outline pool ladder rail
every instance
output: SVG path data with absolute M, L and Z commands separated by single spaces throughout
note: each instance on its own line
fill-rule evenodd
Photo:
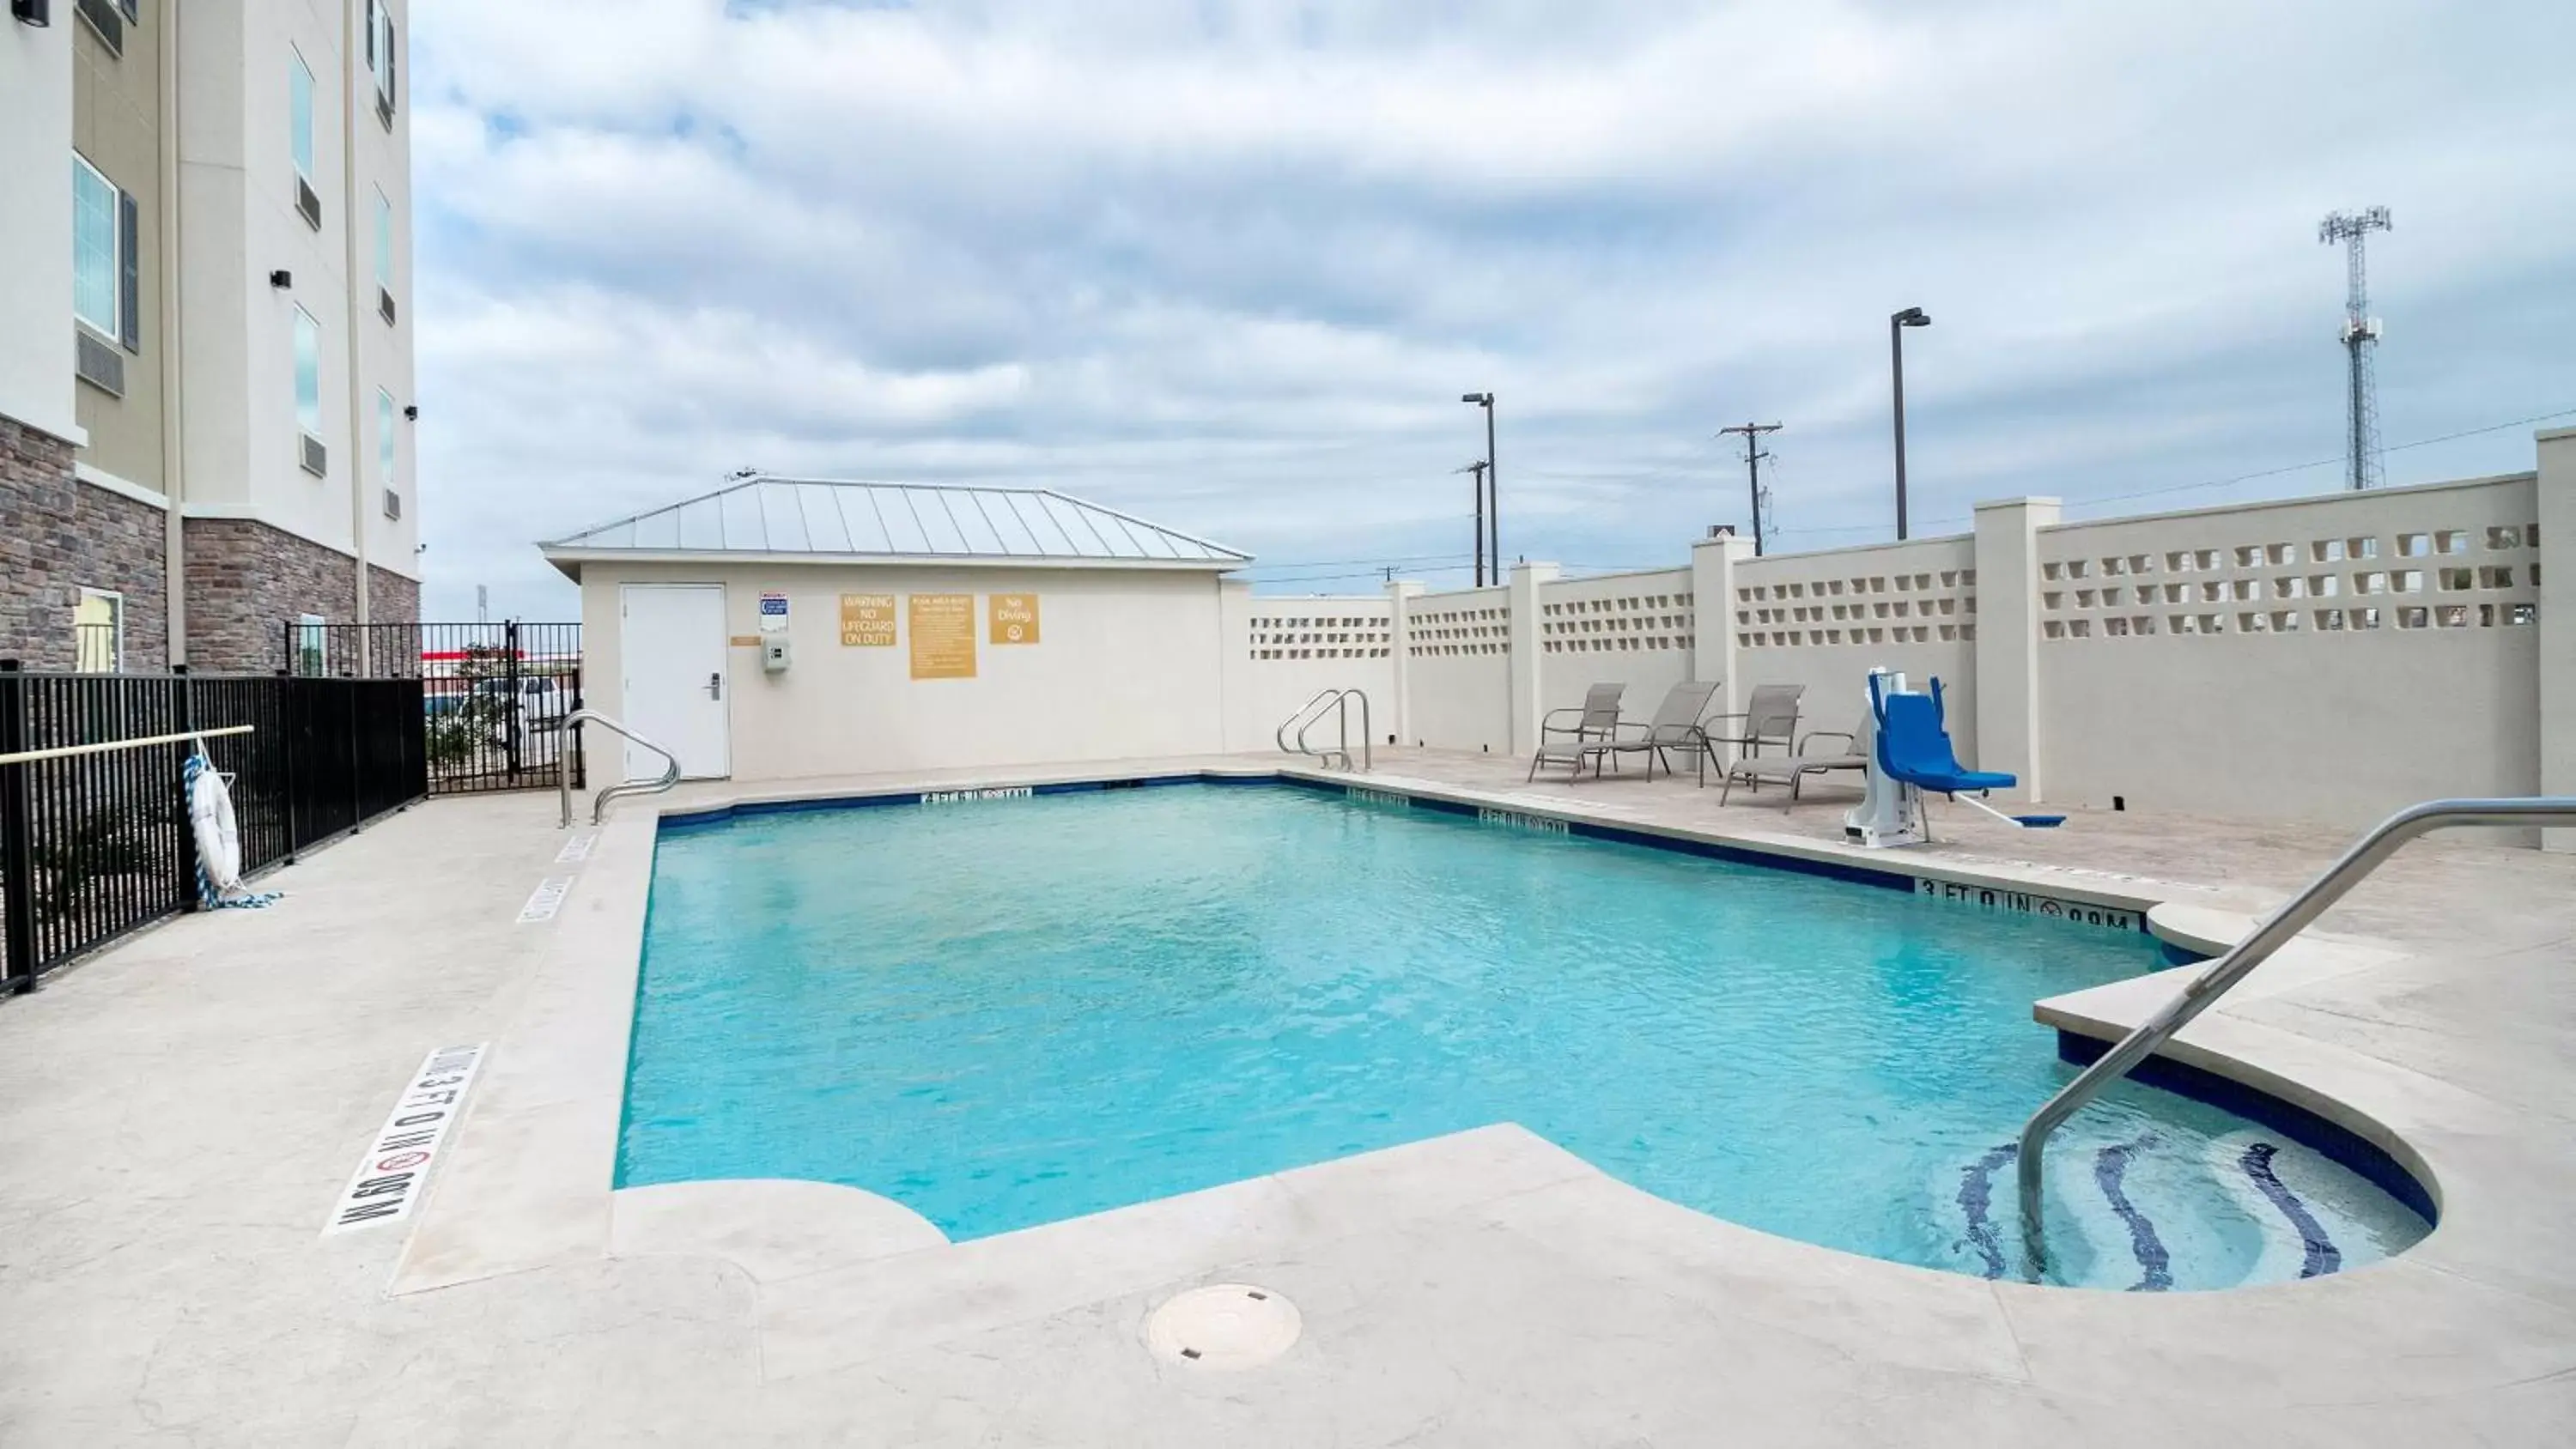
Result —
M 2035 1279 L 2046 1270 L 2042 1228 L 2042 1154 L 2052 1132 L 2117 1078 L 2155 1051 L 2415 837 L 2437 830 L 2467 827 L 2576 827 L 2576 796 L 2448 799 L 2425 802 L 2399 811 L 2364 835 L 2320 875 L 2194 978 L 2175 997 L 2086 1068 L 2036 1112 L 2020 1133 L 2017 1154 L 2019 1207 L 2030 1275 Z
M 570 733 L 583 723 L 595 723 L 663 758 L 663 772 L 654 780 L 622 782 L 599 789 L 593 797 L 592 825 L 601 824 L 610 801 L 626 796 L 666 793 L 679 783 L 682 770 L 673 752 L 635 732 L 621 722 L 594 709 L 581 708 L 564 717 L 554 728 Z M 558 768 L 561 828 L 570 828 L 574 822 L 569 768 Z M 578 748 L 578 736 L 574 735 L 574 746 Z
M 1281 752 L 1313 757 L 1323 769 L 1366 772 L 1373 768 L 1372 731 L 1369 701 L 1363 690 L 1355 688 L 1326 688 L 1281 723 L 1274 735 Z M 1310 745 L 1306 735 L 1329 713 L 1337 725 L 1337 742 L 1328 746 Z M 1358 701 L 1361 750 L 1355 766 L 1350 749 L 1350 701 Z

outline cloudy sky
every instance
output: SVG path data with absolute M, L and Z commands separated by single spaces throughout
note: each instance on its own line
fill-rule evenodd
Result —
M 1978 498 L 2050 493 L 2080 517 L 2336 487 L 2341 437 L 2342 258 L 2315 238 L 2326 211 L 2385 203 L 2396 222 L 2370 253 L 2386 441 L 2388 474 L 2397 483 L 2531 467 L 2530 416 L 2576 412 L 2575 8 L 2560 0 L 2102 0 L 1551 0 L 767 3 L 715 0 L 437 0 L 412 12 L 427 612 L 468 618 L 485 583 L 496 615 L 570 616 L 574 602 L 531 541 L 713 488 L 727 470 L 1047 484 L 1250 550 L 1267 588 L 1373 590 L 1382 565 L 1440 586 L 1466 576 L 1469 488 L 1450 471 L 1483 451 L 1469 389 L 1498 393 L 1505 552 L 1590 570 L 1676 563 L 1707 523 L 1743 521 L 1743 467 L 1719 425 L 1776 419 L 1777 523 L 1790 549 L 1892 537 L 1886 317 L 1921 304 L 1935 325 L 1907 336 L 1914 531 L 1958 529 Z

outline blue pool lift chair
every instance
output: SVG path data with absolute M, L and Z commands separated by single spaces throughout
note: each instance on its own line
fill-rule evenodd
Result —
M 1968 795 L 2017 786 L 2017 776 L 2009 773 L 1969 769 L 1958 762 L 1945 723 L 1945 695 L 1939 678 L 1932 678 L 1930 694 L 1886 691 L 1879 675 L 1872 674 L 1869 683 L 1876 727 L 1874 744 L 1880 769 L 1890 778 L 1918 789 L 1939 792 L 2018 828 L 2050 828 L 2063 823 L 2063 815 L 2008 816 Z

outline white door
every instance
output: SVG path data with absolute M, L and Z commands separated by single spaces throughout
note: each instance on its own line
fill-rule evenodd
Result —
M 729 775 L 729 717 L 725 593 L 722 585 L 629 585 L 621 589 L 622 721 L 638 734 L 674 752 L 687 778 L 721 778 Z M 663 764 L 652 752 L 627 743 L 623 776 L 630 781 L 658 778 Z

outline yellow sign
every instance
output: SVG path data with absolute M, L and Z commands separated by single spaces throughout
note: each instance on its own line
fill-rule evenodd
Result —
M 989 640 L 996 645 L 1037 644 L 1040 640 L 1038 595 L 1032 594 L 994 594 L 988 596 Z
M 914 594 L 907 596 L 910 637 L 910 674 L 914 680 L 976 677 L 975 600 L 973 594 Z
M 896 600 L 893 595 L 844 593 L 839 596 L 841 642 L 844 647 L 892 647 L 897 643 Z

